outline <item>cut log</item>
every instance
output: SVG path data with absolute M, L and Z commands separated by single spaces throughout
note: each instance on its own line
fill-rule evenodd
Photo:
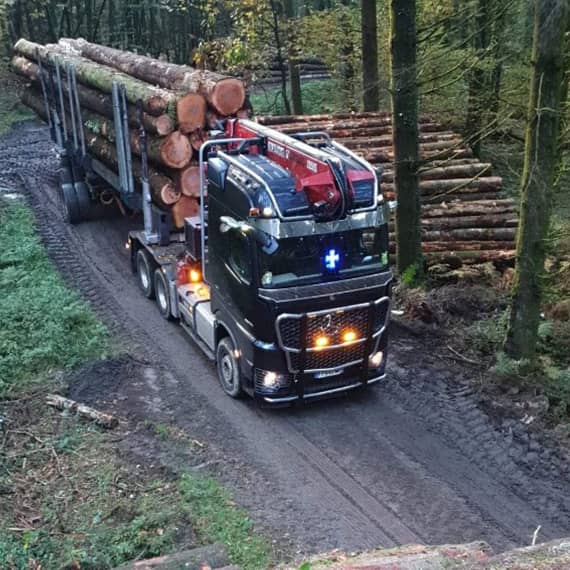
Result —
M 216 111 L 225 116 L 234 114 L 243 106 L 245 99 L 245 89 L 243 84 L 240 80 L 208 71 L 197 70 L 188 66 L 178 65 L 165 62 L 148 57 L 92 43 L 79 39 L 61 39 L 60 44 L 68 49 L 100 64 L 114 68 L 124 73 L 149 83 L 178 91 L 202 94 Z
M 466 241 L 471 240 L 476 241 L 485 240 L 514 241 L 516 236 L 516 227 L 486 227 L 482 228 L 468 228 L 454 229 L 446 231 L 444 230 L 422 230 L 422 241 Z
M 506 214 L 490 214 L 479 216 L 460 216 L 445 218 L 439 217 L 437 218 L 423 217 L 421 222 L 422 228 L 429 230 L 436 230 L 445 231 L 453 229 L 468 228 L 516 228 L 518 224 L 518 216 L 514 213 Z
M 111 96 L 85 86 L 78 83 L 77 87 L 78 95 L 81 106 L 104 116 L 113 120 L 113 108 Z M 165 136 L 171 133 L 174 129 L 174 125 L 172 120 L 169 116 L 165 114 L 155 117 L 143 112 L 143 124 L 148 133 L 160 136 Z M 12 60 L 12 67 L 15 72 L 35 82 L 39 82 L 39 66 L 26 58 L 19 56 L 15 56 Z M 138 127 L 139 123 L 138 113 L 134 107 L 128 106 L 128 116 L 129 124 L 133 127 Z
M 198 166 L 193 165 L 177 172 L 173 178 L 178 187 L 183 195 L 194 198 L 198 198 L 200 195 L 200 172 Z
M 72 400 L 63 397 L 59 395 L 51 394 L 47 396 L 46 401 L 47 405 L 51 406 L 63 411 L 64 410 L 90 420 L 102 427 L 109 429 L 115 428 L 119 423 L 117 418 L 109 414 L 101 412 L 90 407 Z
M 191 93 L 178 99 L 177 106 L 177 115 L 179 128 L 183 133 L 188 134 L 204 127 L 206 123 L 206 117 L 207 105 L 203 95 Z
M 178 131 L 176 131 L 162 139 L 149 139 L 149 157 L 152 153 L 153 156 L 159 155 L 161 159 L 161 163 L 170 168 L 179 169 L 186 167 L 191 161 L 193 154 L 193 149 L 187 136 Z
M 458 179 L 469 179 L 484 176 L 488 176 L 493 165 L 486 163 L 481 163 L 477 162 L 468 164 L 457 164 L 455 160 L 448 165 L 439 167 L 433 166 L 426 166 L 419 171 L 420 180 L 435 180 Z M 385 169 L 382 174 L 382 183 L 393 183 L 393 169 Z
M 479 177 L 481 178 L 465 179 L 422 180 L 420 182 L 420 189 L 423 194 L 429 195 L 441 192 L 448 192 L 450 193 L 464 190 L 465 189 L 476 189 L 481 192 L 490 191 L 496 191 L 500 190 L 502 183 L 502 177 Z M 395 190 L 393 183 L 382 183 L 382 188 L 389 192 Z
M 199 206 L 198 201 L 194 198 L 182 196 L 172 208 L 171 212 L 173 224 L 175 228 L 180 229 L 184 228 L 184 222 L 185 218 L 199 215 Z
M 450 217 L 455 216 L 467 216 L 482 215 L 484 216 L 496 214 L 514 213 L 517 212 L 517 205 L 514 200 L 510 199 L 488 201 L 482 200 L 475 203 L 465 203 L 458 201 L 450 202 L 446 202 L 439 204 L 425 204 L 423 208 L 422 218 Z
M 475 245 L 471 250 L 448 252 L 424 252 L 424 254 L 430 264 L 437 263 L 444 263 L 459 267 L 463 264 L 468 264 L 485 263 L 490 261 L 495 262 L 514 262 L 516 252 L 513 247 L 509 250 L 483 251 L 477 250 Z
M 192 549 L 176 552 L 171 554 L 144 560 L 137 560 L 119 566 L 114 570 L 202 570 L 225 567 L 230 563 L 224 547 L 220 543 Z
M 177 202 L 180 197 L 180 193 L 176 188 L 172 180 L 153 169 L 149 169 L 149 181 L 154 202 L 159 206 L 168 207 Z M 117 173 L 118 165 L 118 159 L 114 145 L 110 143 L 102 136 L 88 132 L 85 140 L 86 146 L 91 153 Z M 22 92 L 21 97 L 22 103 L 32 109 L 38 116 L 47 121 L 47 116 L 43 100 L 40 94 L 29 89 Z M 134 159 L 132 163 L 134 177 L 135 176 L 139 182 L 142 176 L 142 167 L 140 161 Z M 68 120 L 66 124 L 70 127 L 72 121 Z
M 58 46 L 43 46 L 20 38 L 14 47 L 15 52 L 25 56 L 29 59 L 35 60 L 38 53 L 47 55 L 65 65 L 72 65 L 75 69 L 79 82 L 107 93 L 111 93 L 113 82 L 117 81 L 124 86 L 127 99 L 131 104 L 136 104 L 139 99 L 143 102 L 144 110 L 155 117 L 165 113 L 174 115 L 176 108 L 176 96 L 169 91 L 151 85 L 124 73 L 119 72 L 81 57 L 63 53 Z

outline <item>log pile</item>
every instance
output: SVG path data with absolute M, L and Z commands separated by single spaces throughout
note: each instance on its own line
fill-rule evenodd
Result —
M 492 165 L 478 160 L 459 135 L 446 129 L 430 118 L 422 117 L 419 124 L 421 166 L 419 171 L 422 202 L 422 229 L 423 249 L 429 265 L 444 264 L 456 268 L 462 265 L 489 262 L 502 265 L 513 261 L 515 252 L 515 237 L 518 220 L 516 202 L 505 195 L 502 189 L 502 178 L 492 175 Z M 257 118 L 260 122 L 287 133 L 324 131 L 329 133 L 335 140 L 382 169 L 382 189 L 386 199 L 395 199 L 397 194 L 394 182 L 391 118 L 389 113 L 345 113 L 332 115 L 290 116 L 270 116 Z
M 148 158 L 150 165 L 150 182 L 153 202 L 162 209 L 170 210 L 175 227 L 182 227 L 184 218 L 196 214 L 198 210 L 199 184 L 198 151 L 208 132 L 220 119 L 245 113 L 246 98 L 244 84 L 238 79 L 181 65 L 177 65 L 148 57 L 91 43 L 81 39 L 61 39 L 58 44 L 41 45 L 22 39 L 14 45 L 13 70 L 30 81 L 30 85 L 22 94 L 22 101 L 41 117 L 47 119 L 40 87 L 40 70 L 38 59 L 57 61 L 64 67 L 72 66 L 75 70 L 78 94 L 87 148 L 91 154 L 116 171 L 118 162 L 115 146 L 116 136 L 113 118 L 112 90 L 113 82 L 117 81 L 124 86 L 126 98 L 129 104 L 128 113 L 130 144 L 133 155 L 133 173 L 138 182 L 142 176 L 141 153 L 138 134 L 139 116 L 135 106 L 140 99 L 143 105 L 143 123 L 147 133 Z

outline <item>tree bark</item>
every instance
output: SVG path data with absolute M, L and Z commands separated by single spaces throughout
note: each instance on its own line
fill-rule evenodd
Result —
M 533 71 L 529 104 L 529 123 L 526 134 L 525 155 L 525 164 L 522 178 L 521 215 L 517 239 L 516 264 L 508 330 L 504 347 L 507 354 L 516 359 L 531 359 L 535 356 L 542 297 L 542 285 L 545 257 L 545 242 L 548 232 L 551 209 L 551 195 L 557 164 L 557 144 L 560 128 L 561 89 L 564 70 L 564 33 L 567 29 L 568 15 L 568 0 L 541 0 L 536 3 L 533 45 Z
M 466 124 L 466 131 L 469 137 L 470 145 L 476 157 L 480 157 L 482 132 L 485 122 L 485 116 L 488 110 L 486 105 L 489 99 L 485 91 L 489 87 L 486 73 L 483 67 L 490 41 L 489 29 L 491 22 L 489 3 L 494 0 L 478 0 L 475 19 L 476 31 L 474 35 L 477 62 L 471 72 L 469 79 L 469 89 Z
M 377 23 L 377 19 L 376 0 L 361 0 L 361 21 L 362 43 L 362 69 L 363 91 L 363 105 L 364 111 L 378 111 L 380 98 L 379 83 L 378 56 Z
M 33 60 L 37 57 L 37 50 L 41 56 L 50 56 L 58 59 L 61 63 L 73 65 L 79 82 L 107 93 L 111 93 L 113 82 L 118 81 L 124 86 L 127 99 L 131 104 L 136 104 L 138 100 L 142 100 L 146 112 L 154 116 L 158 116 L 165 113 L 174 115 L 176 107 L 176 98 L 174 94 L 163 89 L 155 87 L 137 79 L 81 57 L 62 53 L 61 48 L 57 46 L 50 46 L 46 47 L 21 39 L 16 44 L 14 48 L 15 52 Z
M 59 410 L 65 410 L 83 417 L 90 420 L 103 427 L 110 429 L 117 427 L 119 423 L 117 418 L 109 414 L 101 412 L 90 407 L 72 400 L 63 397 L 59 395 L 51 394 L 46 397 L 46 404 Z
M 180 197 L 180 193 L 176 188 L 172 180 L 161 173 L 151 168 L 149 171 L 149 179 L 153 201 L 158 205 L 162 207 L 168 207 L 175 203 Z M 87 131 L 85 139 L 87 150 L 117 173 L 118 159 L 114 145 L 110 143 L 101 135 Z M 44 120 L 47 120 L 47 116 L 45 106 L 41 95 L 29 89 L 22 92 L 21 97 L 22 103 L 31 109 L 40 117 Z M 136 179 L 140 181 L 142 177 L 142 166 L 139 160 L 133 159 L 132 163 L 133 173 Z M 71 122 L 68 117 L 67 125 L 71 129 Z
M 392 112 L 394 159 L 394 175 L 398 201 L 396 219 L 397 249 L 397 268 L 402 273 L 411 268 L 420 280 L 423 270 L 420 224 L 421 208 L 418 181 L 419 150 L 418 135 L 418 100 L 416 58 L 416 0 L 390 0 L 391 12 L 391 66 Z
M 288 29 L 287 40 L 287 49 L 288 63 L 289 81 L 293 114 L 303 114 L 302 95 L 300 73 L 298 61 L 296 52 L 297 48 L 296 44 L 298 40 L 296 28 L 294 0 L 283 0 L 284 14 L 286 18 L 286 24 Z
M 87 42 L 85 40 L 64 38 L 60 40 L 60 44 L 90 60 L 115 69 L 123 73 L 151 84 L 176 91 L 202 94 L 213 107 L 221 114 L 225 116 L 232 115 L 241 108 L 245 100 L 245 88 L 240 80 L 213 72 L 202 70 L 197 70 L 188 66 L 173 64 L 137 54 Z
M 77 90 L 81 106 L 99 114 L 104 116 L 109 119 L 114 119 L 112 100 L 111 96 L 84 86 L 78 83 Z M 165 136 L 171 133 L 174 129 L 172 119 L 167 115 L 162 115 L 155 117 L 143 112 L 143 124 L 148 133 L 160 136 Z M 19 56 L 15 56 L 12 60 L 11 64 L 15 72 L 35 82 L 39 82 L 39 66 L 26 58 Z M 128 106 L 128 116 L 129 124 L 135 128 L 139 126 L 139 117 L 136 109 Z

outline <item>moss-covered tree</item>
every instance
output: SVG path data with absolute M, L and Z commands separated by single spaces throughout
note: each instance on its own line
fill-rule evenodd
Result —
M 521 211 L 517 241 L 516 265 L 508 330 L 504 348 L 507 354 L 516 359 L 533 359 L 536 347 L 542 295 L 542 286 L 545 257 L 545 241 L 548 233 L 551 208 L 551 196 L 557 165 L 558 154 L 557 147 L 559 137 L 561 100 L 564 66 L 563 42 L 568 19 L 568 0 L 537 0 L 535 7 L 535 18 L 533 42 L 533 71 L 532 75 L 525 148 L 525 164 L 522 178 Z
M 420 226 L 421 207 L 418 180 L 418 162 L 419 158 L 418 137 L 418 97 L 416 59 L 416 0 L 391 0 L 391 76 L 392 110 L 395 173 L 394 177 L 398 201 L 396 221 L 397 265 L 400 273 L 410 275 L 412 280 L 416 280 L 421 276 L 423 265 Z
M 377 21 L 377 17 L 376 0 L 361 0 L 361 20 L 362 72 L 363 94 L 363 107 L 365 111 L 379 111 L 379 81 L 378 58 Z

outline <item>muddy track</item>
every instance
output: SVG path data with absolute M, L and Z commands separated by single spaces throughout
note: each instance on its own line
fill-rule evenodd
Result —
M 209 444 L 207 458 L 195 456 L 166 443 L 150 442 L 136 434 L 123 444 L 130 452 L 177 468 L 204 465 L 230 487 L 239 502 L 249 508 L 255 521 L 306 552 L 341 547 L 350 550 L 414 542 L 445 543 L 484 539 L 496 547 L 528 544 L 535 528 L 542 524 L 541 538 L 550 539 L 570 533 L 570 487 L 567 464 L 518 427 L 514 438 L 512 427 L 496 427 L 478 407 L 476 395 L 452 371 L 429 359 L 430 349 L 400 335 L 392 341 L 388 381 L 370 392 L 301 408 L 273 411 L 264 410 L 247 401 L 236 402 L 224 396 L 216 381 L 214 369 L 176 325 L 163 321 L 154 305 L 140 295 L 128 267 L 128 254 L 123 245 L 129 226 L 136 227 L 137 220 L 103 220 L 71 228 L 63 222 L 55 173 L 57 163 L 45 128 L 27 122 L 0 140 L 0 187 L 22 192 L 34 209 L 40 233 L 50 255 L 66 279 L 91 303 L 127 350 L 159 370 L 142 385 L 124 385 L 118 398 L 121 412 L 131 418 L 167 422 Z

